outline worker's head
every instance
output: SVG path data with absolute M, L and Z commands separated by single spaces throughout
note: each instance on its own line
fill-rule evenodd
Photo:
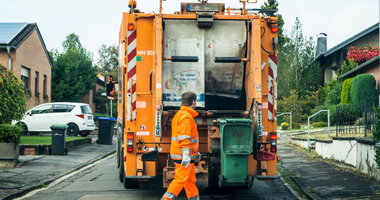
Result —
M 182 94 L 181 103 L 182 106 L 187 106 L 192 108 L 195 109 L 196 105 L 196 103 L 197 95 L 193 92 L 186 92 Z

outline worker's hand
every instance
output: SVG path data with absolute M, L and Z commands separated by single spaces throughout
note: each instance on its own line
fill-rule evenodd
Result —
M 199 163 L 201 160 L 201 153 L 198 152 L 198 155 L 196 159 L 195 158 L 195 163 Z
M 186 168 L 188 167 L 191 161 L 190 154 L 190 149 L 188 148 L 184 148 L 186 149 L 181 149 L 183 158 L 181 164 L 181 165 L 186 166 Z

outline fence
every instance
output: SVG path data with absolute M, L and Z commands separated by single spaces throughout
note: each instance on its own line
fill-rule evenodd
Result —
M 364 137 L 367 137 L 372 134 L 372 130 L 376 121 L 376 116 L 374 108 L 374 105 L 369 103 L 366 100 L 362 106 L 352 105 L 340 105 L 336 107 L 336 114 L 335 118 L 336 128 L 336 136 L 341 135 L 349 135 L 364 134 Z

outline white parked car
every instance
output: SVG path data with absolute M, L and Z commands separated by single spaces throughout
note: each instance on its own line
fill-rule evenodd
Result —
M 71 136 L 75 136 L 79 134 L 82 136 L 88 136 L 92 130 L 95 130 L 95 125 L 91 109 L 88 104 L 79 103 L 55 102 L 53 103 L 48 103 L 39 105 L 27 111 L 22 119 L 19 123 L 20 123 L 24 130 L 23 134 L 29 133 L 33 135 L 37 135 L 41 132 L 51 132 L 50 126 L 53 124 L 65 124 L 68 126 L 67 131 L 67 135 Z

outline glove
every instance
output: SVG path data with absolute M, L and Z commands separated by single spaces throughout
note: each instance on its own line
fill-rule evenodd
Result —
M 195 158 L 195 163 L 199 163 L 200 162 L 202 157 L 201 158 L 201 153 L 198 152 L 198 155 L 196 159 Z
M 187 149 L 181 149 L 183 158 L 181 164 L 181 165 L 186 166 L 187 169 L 191 161 L 190 156 L 190 149 L 186 148 Z

